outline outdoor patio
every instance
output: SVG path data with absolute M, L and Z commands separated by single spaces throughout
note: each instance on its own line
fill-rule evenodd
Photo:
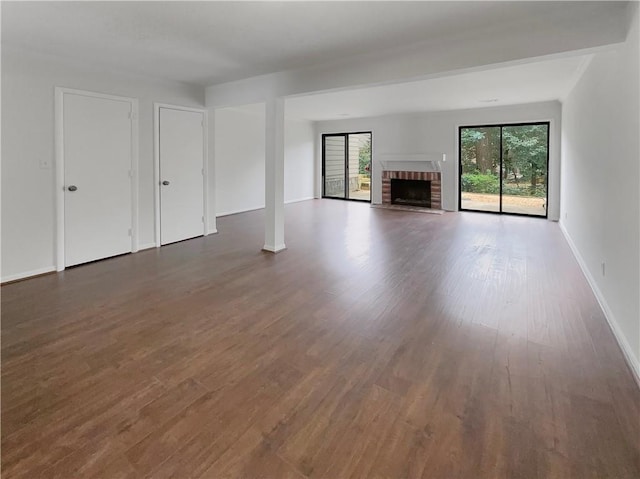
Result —
M 546 212 L 545 207 L 545 198 L 521 196 L 517 196 L 503 195 L 503 203 L 502 208 L 503 212 L 532 215 L 545 216 Z M 462 192 L 462 209 L 495 212 L 499 212 L 499 194 L 494 194 L 474 193 Z

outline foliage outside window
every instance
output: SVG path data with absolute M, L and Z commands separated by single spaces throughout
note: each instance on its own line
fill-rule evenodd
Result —
M 366 175 L 370 173 L 371 151 L 371 140 L 369 137 L 360 148 L 359 153 L 359 174 Z
M 462 190 L 475 193 L 496 194 L 500 192 L 500 180 L 503 184 L 502 190 L 504 195 L 546 197 L 546 173 L 548 134 L 547 124 L 515 125 L 514 126 L 475 128 L 465 128 L 461 130 L 461 157 L 462 167 L 461 184 Z M 503 168 L 500 172 L 500 149 L 502 145 Z

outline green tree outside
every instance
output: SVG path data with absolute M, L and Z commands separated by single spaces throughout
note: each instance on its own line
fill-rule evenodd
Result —
M 370 170 L 371 156 L 371 140 L 369 137 L 360 148 L 359 153 L 359 174 L 366 175 L 370 174 L 369 168 Z
M 547 125 L 502 126 L 502 138 L 500 138 L 500 127 L 470 128 L 463 128 L 461 132 L 461 163 L 462 167 L 461 186 L 463 191 L 470 192 L 492 194 L 499 193 L 501 180 L 503 193 L 510 195 L 546 197 L 547 156 L 548 130 Z M 503 164 L 500 172 L 500 149 L 502 145 Z

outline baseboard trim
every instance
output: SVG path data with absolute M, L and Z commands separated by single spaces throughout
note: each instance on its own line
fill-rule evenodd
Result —
M 258 207 L 253 207 L 248 209 L 234 210 L 218 213 L 217 212 L 216 217 L 222 217 L 237 214 L 260 210 L 265 208 L 265 206 Z M 316 199 L 315 197 L 307 197 L 299 199 L 285 201 L 284 204 L 289 204 L 304 201 Z
M 269 252 L 272 253 L 278 253 L 286 249 L 286 245 L 284 243 L 276 246 L 266 245 L 266 243 L 263 247 L 263 251 Z
M 14 282 L 31 278 L 42 275 L 51 273 L 56 272 L 56 266 L 49 266 L 49 267 L 37 269 L 35 270 L 9 275 L 0 279 L 0 283 L 3 285 Z
M 156 248 L 157 246 L 155 242 L 151 242 L 153 243 L 149 243 L 143 244 L 138 246 L 138 251 L 140 251 L 148 249 Z
M 232 210 L 228 211 L 219 213 L 216 214 L 216 217 L 222 217 L 237 214 L 243 213 L 260 210 L 266 208 L 263 206 L 259 206 L 261 207 L 248 208 L 250 209 Z
M 559 221 L 559 226 L 569 246 L 592 290 L 603 312 L 609 326 L 622 352 L 626 362 L 635 380 L 638 387 L 640 388 L 640 361 L 635 359 L 634 352 L 617 324 L 615 317 L 605 298 L 588 268 L 578 249 L 564 225 L 562 221 Z
M 209 229 L 207 235 L 215 234 L 219 233 L 218 232 L 217 228 L 212 228 L 214 229 Z
M 312 196 L 308 196 L 310 197 L 299 198 L 299 199 L 288 200 L 283 203 L 288 204 L 294 203 L 316 199 Z

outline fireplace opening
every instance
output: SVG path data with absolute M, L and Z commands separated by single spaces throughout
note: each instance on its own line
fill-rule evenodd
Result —
M 391 179 L 390 184 L 390 188 L 391 204 L 416 206 L 420 207 L 431 208 L 431 181 L 398 179 Z

